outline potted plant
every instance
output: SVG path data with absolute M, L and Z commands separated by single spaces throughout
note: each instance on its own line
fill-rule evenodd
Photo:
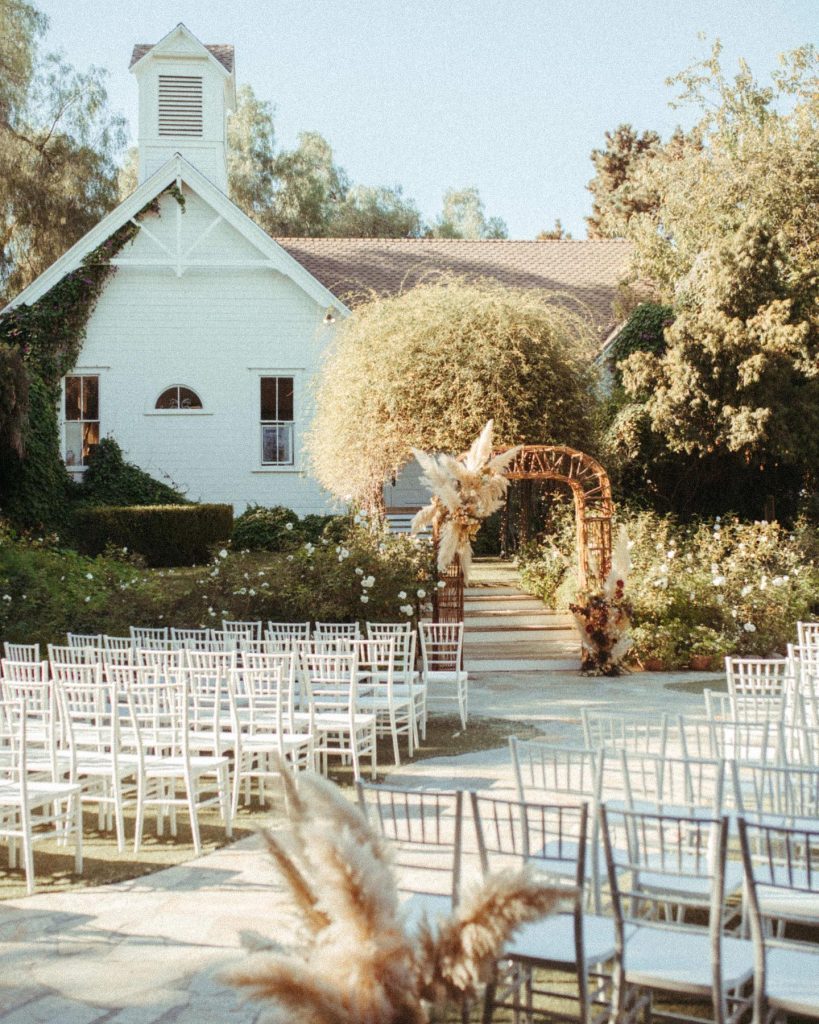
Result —
M 722 633 L 710 627 L 703 625 L 698 625 L 692 631 L 691 636 L 689 665 L 691 669 L 699 671 L 708 671 L 715 667 L 719 662 L 732 649 L 728 638 Z
M 645 671 L 661 671 L 674 667 L 679 660 L 678 649 L 679 645 L 678 633 L 673 624 L 644 623 L 632 630 L 633 652 L 641 669 Z

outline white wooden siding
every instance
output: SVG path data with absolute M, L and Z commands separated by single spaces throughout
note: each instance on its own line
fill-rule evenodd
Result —
M 325 310 L 287 276 L 261 267 L 189 267 L 178 277 L 173 267 L 128 266 L 126 261 L 163 255 L 145 231 L 119 255 L 124 262 L 110 279 L 91 318 L 76 372 L 92 365 L 100 377 L 101 435 L 115 437 L 128 459 L 160 479 L 169 480 L 196 500 L 231 502 L 239 512 L 250 503 L 287 505 L 301 514 L 334 510 L 332 500 L 307 473 L 303 438 L 310 419 L 312 382 L 334 328 L 323 323 Z M 295 467 L 261 467 L 258 378 L 275 373 L 295 377 Z M 217 257 L 225 262 L 262 258 L 253 246 L 222 221 L 196 248 L 196 255 Z M 184 249 L 216 218 L 213 209 L 186 188 L 186 211 L 180 219 Z M 163 389 L 176 383 L 195 389 L 204 404 L 201 412 L 155 412 L 154 403 Z M 149 232 L 173 250 L 176 244 L 177 202 L 172 196 L 162 196 L 159 215 L 145 219 Z

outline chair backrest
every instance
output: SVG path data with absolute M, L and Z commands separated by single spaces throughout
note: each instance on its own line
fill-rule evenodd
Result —
M 566 804 L 508 800 L 471 791 L 470 798 L 481 867 L 484 875 L 529 864 L 548 876 L 568 882 L 582 890 L 587 877 L 586 864 L 589 805 L 584 801 Z
M 805 648 L 819 648 L 819 621 L 813 622 L 805 622 L 799 621 L 797 625 L 798 646 Z
M 733 695 L 752 696 L 771 696 L 782 695 L 791 677 L 791 671 L 787 658 L 769 659 L 726 657 L 725 662 L 726 679 L 729 693 Z
M 227 635 L 231 635 L 237 638 L 256 640 L 262 640 L 262 620 L 222 620 L 222 631 Z
M 52 669 L 56 665 L 79 665 L 98 664 L 103 658 L 103 649 L 86 646 L 62 645 L 48 644 L 48 659 Z
M 765 925 L 772 920 L 799 923 L 816 928 L 819 920 L 819 821 L 808 827 L 789 828 L 783 825 L 754 822 L 740 817 L 738 821 L 740 844 L 745 871 L 752 932 L 758 947 L 768 944 L 768 936 L 778 935 L 772 942 L 778 947 L 788 942 Z M 806 947 L 815 952 L 815 942 Z M 792 945 L 805 945 L 792 941 Z
M 106 653 L 130 650 L 134 649 L 134 643 L 131 637 L 103 635 L 103 648 Z
M 137 666 L 145 668 L 155 668 L 161 678 L 168 678 L 178 671 L 185 661 L 185 651 L 166 647 L 149 647 L 147 648 L 136 648 L 133 657 L 134 662 Z
M 463 622 L 451 623 L 438 623 L 420 622 L 419 631 L 423 673 L 427 677 L 437 672 L 449 673 L 462 670 L 462 662 L 464 627 Z
M 395 634 L 412 634 L 413 630 L 412 623 L 408 620 L 403 622 L 391 623 L 377 623 L 367 621 L 365 625 L 368 639 L 377 639 Z
M 336 623 L 316 621 L 313 632 L 313 637 L 316 641 L 343 639 L 355 640 L 360 639 L 360 627 L 358 622 L 346 623 Z
M 70 632 L 66 634 L 68 646 L 74 647 L 99 649 L 103 647 L 103 636 L 100 634 L 80 634 Z
M 0 782 L 3 790 L 11 786 L 12 807 L 24 820 L 28 819 L 28 797 L 26 782 L 28 777 L 27 754 L 28 746 L 26 726 L 26 709 L 22 700 L 1 699 L 0 704 L 0 748 L 5 754 L 0 760 Z M 10 795 L 0 791 L 0 809 L 4 806 L 3 797 Z M 0 822 L 4 818 L 0 814 Z
M 328 712 L 356 714 L 358 705 L 357 652 L 354 648 L 326 653 L 313 650 L 313 641 L 302 645 L 299 651 L 303 691 L 315 712 Z
M 704 692 L 706 715 L 711 720 L 730 720 L 756 723 L 765 721 L 776 723 L 784 720 L 795 696 L 795 684 L 790 683 L 787 688 L 777 693 L 764 694 L 751 694 L 729 693 L 707 689 Z
M 509 738 L 510 751 L 518 801 L 523 802 L 531 801 L 551 803 L 563 797 L 569 802 L 576 802 L 577 798 L 582 797 L 594 800 L 597 789 L 597 773 L 596 752 L 585 748 L 559 745 L 543 740 L 521 740 L 513 736 Z
M 235 651 L 215 650 L 209 650 L 205 651 L 196 649 L 186 648 L 183 653 L 182 663 L 203 676 L 219 677 L 226 680 L 228 673 L 236 668 L 237 655 Z
M 89 751 L 95 755 L 106 754 L 116 765 L 121 751 L 120 734 L 120 716 L 117 696 L 110 683 L 102 681 L 100 665 L 94 666 L 58 666 L 59 673 L 55 678 L 57 702 L 60 710 L 61 725 L 73 757 Z
M 617 942 L 623 949 L 625 926 L 629 919 L 645 921 L 647 917 L 662 920 L 664 927 L 692 927 L 684 919 L 686 909 L 707 910 L 716 990 L 721 991 L 721 942 L 727 914 L 725 903 L 725 874 L 729 819 L 725 816 L 714 817 L 670 815 L 610 807 L 603 803 L 600 814 Z M 676 915 L 666 913 L 669 906 L 679 908 Z M 673 946 L 673 936 L 661 940 Z
M 356 782 L 359 805 L 368 819 L 392 844 L 399 873 L 410 872 L 413 890 L 451 896 L 453 905 L 457 904 L 460 894 L 463 830 L 463 793 L 459 790 L 418 790 L 364 783 Z
M 357 666 L 360 677 L 366 676 L 366 685 L 374 688 L 376 692 L 382 691 L 382 696 L 392 697 L 395 675 L 395 636 L 381 638 L 351 641 L 357 656 Z
M 130 626 L 129 631 L 134 647 L 142 649 L 166 650 L 171 647 L 170 632 L 168 627 L 138 627 Z
M 2 659 L 2 682 L 19 683 L 23 685 L 32 684 L 38 685 L 48 683 L 49 677 L 49 661 L 33 661 L 23 660 L 19 661 Z
M 755 821 L 775 818 L 777 823 L 793 827 L 802 827 L 806 821 L 815 820 L 819 829 L 819 765 L 757 764 L 753 763 L 733 762 L 731 768 L 734 802 L 737 813 Z
M 667 715 L 659 714 L 619 713 L 581 708 L 585 747 L 594 750 L 605 747 L 630 750 L 636 752 L 663 755 L 666 748 L 668 729 Z
M 193 628 L 184 628 L 170 627 L 170 637 L 171 645 L 177 649 L 189 648 L 194 649 L 210 649 L 209 645 L 212 641 L 212 637 L 210 628 L 203 627 Z
M 298 640 L 307 640 L 310 636 L 311 622 L 278 622 L 268 621 L 264 631 L 264 639 L 273 641 L 297 639 Z
M 297 709 L 296 705 L 301 703 L 299 664 L 298 651 L 291 646 L 276 650 L 261 652 L 244 652 L 242 656 L 242 668 L 251 671 L 267 672 L 273 680 L 280 677 L 285 705 L 290 713 L 294 713 Z M 285 721 L 289 730 L 294 731 L 294 720 L 285 712 Z M 305 707 L 309 704 L 305 698 L 303 702 Z
M 125 697 L 131 724 L 131 736 L 140 760 L 147 754 L 189 758 L 190 754 L 189 743 L 189 697 L 187 680 L 183 679 L 167 682 L 158 680 L 152 669 L 139 669 L 139 677 L 127 691 Z
M 19 643 L 13 643 L 6 641 L 3 646 L 5 659 L 14 662 L 40 662 L 41 658 L 40 651 L 40 643 L 34 643 L 29 644 Z
M 280 755 L 285 756 L 284 734 L 290 727 L 293 711 L 291 690 L 288 681 L 283 675 L 283 667 L 280 663 L 276 668 L 248 668 L 244 666 L 232 671 L 228 678 L 227 685 L 236 740 L 240 746 L 243 736 L 263 734 L 277 737 L 280 744 Z
M 755 722 L 728 720 L 714 720 L 712 724 L 713 755 L 726 761 L 734 760 L 760 762 L 775 760 L 778 754 L 779 742 L 779 733 L 776 724 L 766 720 Z

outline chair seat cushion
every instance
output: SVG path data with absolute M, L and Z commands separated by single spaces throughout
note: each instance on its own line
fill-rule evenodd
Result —
M 575 944 L 575 921 L 573 913 L 561 913 L 527 924 L 521 928 L 505 950 L 506 956 L 534 963 L 556 966 L 571 966 L 576 963 Z M 613 919 L 594 915 L 583 915 L 584 957 L 587 964 L 603 963 L 611 959 L 615 951 L 615 936 Z M 627 937 L 632 929 L 628 928 Z
M 626 981 L 631 984 L 660 990 L 695 993 L 707 998 L 712 992 L 712 961 L 710 939 L 707 930 L 689 930 L 639 924 L 627 943 L 624 956 Z M 724 937 L 722 941 L 722 975 L 725 988 L 734 988 L 752 977 L 754 965 L 754 949 L 751 941 Z
M 801 1014 L 814 1018 L 819 1017 L 819 950 L 815 953 L 807 950 L 776 948 L 768 947 L 766 954 L 766 992 L 770 1006 L 794 1014 Z

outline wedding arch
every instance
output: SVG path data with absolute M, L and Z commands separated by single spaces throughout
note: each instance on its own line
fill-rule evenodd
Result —
M 503 472 L 509 480 L 553 480 L 564 483 L 571 489 L 575 505 L 578 559 L 578 589 L 583 590 L 603 583 L 611 567 L 613 506 L 610 481 L 605 469 L 594 459 L 581 451 L 565 446 L 543 445 L 524 445 Z M 445 587 L 437 595 L 435 617 L 439 622 L 463 619 L 464 583 L 457 559 L 444 574 Z M 497 449 L 494 454 L 501 454 L 505 449 Z

